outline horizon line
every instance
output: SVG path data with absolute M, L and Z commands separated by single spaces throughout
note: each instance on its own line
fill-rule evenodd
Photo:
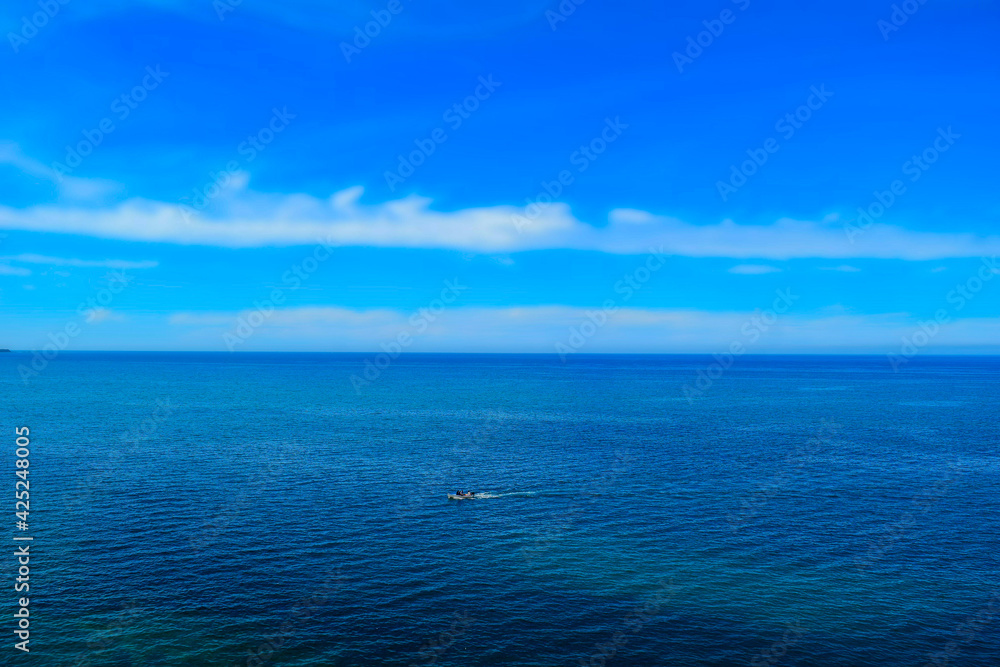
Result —
M 91 350 L 60 350 L 57 356 L 69 354 L 107 353 L 130 354 L 215 354 L 231 356 L 267 354 L 315 354 L 360 356 L 386 354 L 381 350 L 359 351 L 298 350 L 132 350 L 110 349 L 93 349 Z M 758 352 L 735 355 L 736 358 L 755 357 L 775 357 L 788 356 L 792 357 L 823 356 L 882 357 L 894 355 L 886 352 L 832 352 Z M 566 355 L 567 359 L 575 357 L 640 356 L 722 356 L 730 353 L 714 351 L 715 352 L 575 352 L 571 355 Z M 544 356 L 561 357 L 559 352 L 408 352 L 397 355 L 394 359 L 409 356 L 466 356 L 483 355 L 506 356 Z M 940 352 L 914 355 L 909 359 L 937 357 L 1000 357 L 1000 349 L 996 352 L 984 353 Z M 30 354 L 39 354 L 39 350 L 0 348 L 0 352 Z

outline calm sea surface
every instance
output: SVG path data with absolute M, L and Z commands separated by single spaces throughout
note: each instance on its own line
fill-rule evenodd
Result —
M 713 360 L 697 356 L 598 356 L 466 355 L 403 355 L 357 392 L 350 377 L 364 374 L 366 355 L 63 353 L 25 383 L 16 369 L 30 354 L 0 354 L 0 422 L 7 441 L 8 555 L 14 552 L 14 427 L 30 427 L 31 654 L 14 650 L 14 556 L 5 556 L 1 664 L 126 666 L 131 665 L 607 665 L 613 667 L 665 665 L 1000 665 L 1000 457 L 998 451 L 1000 358 L 916 358 L 895 374 L 884 357 L 743 357 L 689 400 L 684 394 Z M 446 493 L 461 488 L 487 494 L 474 501 L 448 501 Z

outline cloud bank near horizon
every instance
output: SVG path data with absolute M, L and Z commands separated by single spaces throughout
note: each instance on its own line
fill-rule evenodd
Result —
M 133 198 L 109 205 L 74 203 L 37 205 L 24 208 L 0 207 L 0 229 L 79 235 L 116 240 L 236 248 L 283 247 L 323 243 L 333 246 L 358 246 L 425 249 L 446 249 L 485 253 L 505 253 L 535 250 L 565 249 L 620 254 L 643 254 L 653 249 L 672 256 L 783 260 L 799 258 L 847 259 L 852 258 L 923 260 L 990 255 L 1000 252 L 1000 235 L 982 236 L 969 233 L 914 231 L 877 222 L 850 236 L 844 221 L 832 217 L 818 222 L 783 218 L 766 225 L 744 225 L 727 219 L 715 224 L 700 225 L 632 209 L 612 209 L 605 226 L 597 227 L 577 219 L 565 203 L 538 204 L 525 207 L 502 205 L 450 211 L 433 210 L 431 199 L 415 196 L 373 204 L 361 204 L 362 187 L 354 187 L 324 199 L 304 194 L 264 194 L 240 188 L 224 191 L 200 213 L 187 205 Z
M 600 309 L 549 305 L 524 307 L 448 307 L 435 315 L 428 310 L 360 309 L 331 306 L 280 308 L 262 314 L 258 311 L 179 311 L 166 316 L 114 313 L 87 327 L 73 349 L 275 351 L 381 352 L 404 340 L 397 349 L 401 352 L 623 353 L 727 353 L 736 342 L 742 345 L 745 353 L 790 353 L 845 352 L 899 354 L 904 340 L 915 342 L 918 353 L 999 350 L 1000 317 L 966 318 L 945 323 L 929 337 L 921 333 L 920 319 L 908 313 L 857 314 L 836 306 L 814 313 L 751 311 L 621 308 L 602 317 Z M 31 350 L 31 345 L 13 341 L 12 347 Z

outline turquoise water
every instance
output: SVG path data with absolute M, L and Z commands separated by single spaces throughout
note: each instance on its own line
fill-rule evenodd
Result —
M 365 355 L 62 354 L 25 384 L 15 370 L 30 354 L 0 355 L 3 430 L 10 434 L 7 461 L 13 470 L 14 426 L 31 428 L 32 635 L 30 657 L 4 646 L 1 661 L 42 665 L 853 665 L 1000 665 L 1000 486 L 996 423 L 1000 359 L 918 357 L 896 375 L 883 357 L 744 357 L 690 402 L 683 392 L 713 360 L 695 356 L 589 356 L 569 359 L 527 355 L 403 355 L 357 393 L 349 377 L 363 372 Z M 449 501 L 445 493 L 461 488 L 487 493 L 475 501 Z M 14 610 L 10 588 L 1 603 Z

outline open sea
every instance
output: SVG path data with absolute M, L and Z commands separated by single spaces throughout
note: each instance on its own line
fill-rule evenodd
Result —
M 1000 357 L 916 357 L 895 373 L 884 356 L 745 356 L 721 371 L 709 356 L 586 356 L 405 354 L 381 369 L 366 366 L 374 354 L 61 353 L 23 381 L 17 366 L 32 364 L 31 353 L 0 354 L 0 403 L 9 527 L 4 555 L 0 664 L 79 666 L 555 666 L 766 665 L 771 666 L 1000 665 L 1000 462 L 998 451 Z M 15 650 L 14 540 L 30 535 L 30 655 Z M 15 529 L 15 427 L 30 427 L 30 518 L 27 532 Z M 484 497 L 456 502 L 445 495 L 458 489 L 479 491 Z

